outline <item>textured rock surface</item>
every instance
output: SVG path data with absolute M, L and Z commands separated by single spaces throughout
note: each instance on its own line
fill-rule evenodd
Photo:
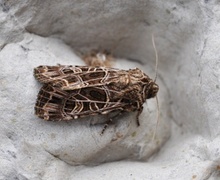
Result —
M 10 1 L 0 1 L 0 45 L 1 49 L 0 54 L 1 71 L 0 76 L 0 116 L 1 120 L 0 131 L 0 179 L 125 179 L 215 179 L 219 178 L 220 113 L 219 107 L 220 101 L 220 89 L 219 24 L 220 8 L 217 1 L 136 1 L 102 1 L 96 0 L 84 2 L 76 1 L 46 1 L 38 2 L 33 0 L 16 2 Z M 154 71 L 155 57 L 151 41 L 152 32 L 155 36 L 159 57 L 159 72 L 158 83 L 160 87 L 159 99 L 161 115 L 161 119 L 157 134 L 156 140 L 152 142 L 152 134 L 155 129 L 156 117 L 156 107 L 154 98 L 147 102 L 143 113 L 140 118 L 141 126 L 137 128 L 135 124 L 135 114 L 131 113 L 124 116 L 114 126 L 110 126 L 103 136 L 99 135 L 103 125 L 90 125 L 90 118 L 73 122 L 45 122 L 35 117 L 33 108 L 38 91 L 41 86 L 33 77 L 33 68 L 41 64 L 83 64 L 82 60 L 74 54 L 73 50 L 81 51 L 98 48 L 111 50 L 115 56 L 123 58 L 116 61 L 114 66 L 125 69 L 138 67 L 154 78 Z M 110 161 L 114 162 L 101 164 L 94 167 L 74 166 L 78 164 L 96 164 Z M 161 150 L 146 162 L 138 162 L 138 160 L 145 160 L 159 148 Z M 172 135 L 165 145 L 160 147 L 168 138 L 170 134 L 170 121 L 172 121 Z M 115 161 L 120 159 L 133 161 Z

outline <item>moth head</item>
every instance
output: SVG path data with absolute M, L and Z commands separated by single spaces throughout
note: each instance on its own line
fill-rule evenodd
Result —
M 146 99 L 154 98 L 156 96 L 159 89 L 159 87 L 154 81 L 150 81 L 146 87 L 145 86 L 145 91 Z

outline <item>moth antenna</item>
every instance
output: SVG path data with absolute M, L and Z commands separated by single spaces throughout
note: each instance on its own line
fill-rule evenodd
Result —
M 158 96 L 156 96 L 157 108 L 157 121 L 155 129 L 152 140 L 153 141 L 155 140 L 156 132 L 157 134 L 157 129 L 159 124 L 160 118 L 160 114 L 159 107 Z
M 155 53 L 155 58 L 156 62 L 155 67 L 155 77 L 154 81 L 155 83 L 158 75 L 157 71 L 158 73 L 158 53 L 156 47 L 154 38 L 154 34 L 152 34 L 152 42 Z M 157 110 L 157 121 L 155 130 L 153 136 L 152 140 L 153 140 L 154 142 L 155 138 L 157 132 L 157 129 L 159 124 L 160 118 L 160 112 L 159 105 L 158 96 L 156 96 Z
M 154 81 L 155 83 L 157 78 L 158 64 L 158 55 L 155 43 L 154 36 L 152 33 L 152 42 L 155 53 L 155 59 L 156 57 L 155 61 L 156 59 L 155 72 L 155 77 Z

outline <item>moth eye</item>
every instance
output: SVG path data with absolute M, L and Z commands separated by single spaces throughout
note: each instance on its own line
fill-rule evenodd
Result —
M 159 89 L 159 86 L 153 82 L 146 88 L 146 92 L 145 92 L 147 96 L 147 99 L 155 97 Z

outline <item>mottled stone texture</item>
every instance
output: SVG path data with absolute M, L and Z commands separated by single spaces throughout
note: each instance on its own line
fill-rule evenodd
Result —
M 218 1 L 201 0 L 197 1 L 187 1 L 112 0 L 108 1 L 98 0 L 79 1 L 79 0 L 50 1 L 18 0 L 1 0 L 0 5 L 0 61 L 1 65 L 0 78 L 0 179 L 52 179 L 179 179 L 216 179 L 220 178 L 218 174 L 220 154 L 219 146 L 220 142 L 220 63 L 219 59 L 220 35 L 220 6 Z M 92 49 L 109 50 L 116 58 L 113 67 L 127 69 L 136 67 L 140 68 L 151 77 L 155 77 L 155 55 L 151 40 L 152 33 L 154 35 L 159 57 L 158 82 L 160 89 L 159 93 L 160 119 L 155 139 L 152 139 L 157 119 L 157 107 L 155 99 L 148 100 L 140 117 L 141 126 L 137 128 L 135 120 L 136 113 L 128 113 L 121 116 L 115 124 L 108 127 L 104 135 L 100 136 L 103 125 L 91 125 L 93 121 L 103 117 L 86 118 L 69 122 L 46 122 L 34 116 L 34 106 L 37 94 L 41 86 L 33 77 L 33 68 L 40 65 L 72 64 L 81 65 L 85 64 L 80 57 L 80 53 L 88 52 Z M 75 166 L 77 165 L 91 165 L 89 166 Z

